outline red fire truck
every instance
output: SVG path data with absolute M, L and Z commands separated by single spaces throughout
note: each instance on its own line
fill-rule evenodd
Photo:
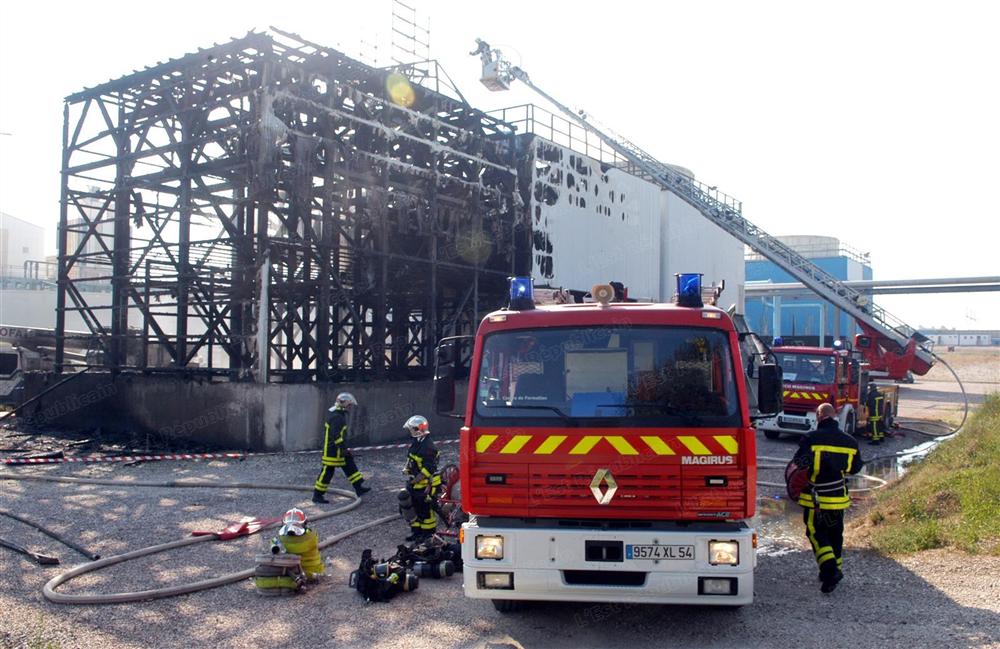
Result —
M 615 292 L 609 284 L 593 287 L 594 303 L 534 306 L 530 279 L 512 279 L 510 307 L 487 315 L 475 334 L 461 442 L 462 504 L 471 517 L 462 530 L 465 595 L 492 600 L 498 611 L 514 610 L 525 600 L 550 600 L 738 605 L 752 602 L 756 535 L 746 522 L 754 515 L 756 471 L 755 442 L 750 410 L 777 413 L 781 383 L 775 365 L 745 345 L 753 334 L 739 334 L 729 313 L 702 303 L 700 275 L 680 275 L 677 304 L 611 302 Z M 439 346 L 434 397 L 439 413 L 454 409 L 456 339 L 447 339 Z M 748 389 L 745 379 L 750 374 L 757 383 Z M 762 395 L 751 405 L 747 396 L 754 393 Z
M 816 429 L 816 409 L 822 402 L 828 402 L 836 408 L 841 430 L 851 434 L 866 427 L 869 415 L 865 397 L 870 383 L 874 382 L 882 396 L 882 421 L 886 427 L 891 425 L 898 408 L 898 386 L 891 382 L 878 382 L 871 376 L 867 362 L 845 349 L 799 346 L 777 346 L 772 350 L 783 373 L 783 407 L 781 413 L 758 421 L 757 426 L 770 439 L 776 439 L 783 433 L 797 435 L 806 434 Z

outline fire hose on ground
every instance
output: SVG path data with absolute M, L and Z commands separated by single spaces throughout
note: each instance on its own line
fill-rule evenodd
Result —
M 55 591 L 59 586 L 79 576 L 117 564 L 205 541 L 222 540 L 218 533 L 180 539 L 85 563 L 55 577 L 45 584 L 43 591 L 45 598 L 55 603 L 80 605 L 121 603 L 159 599 L 205 590 L 248 579 L 255 573 L 253 568 L 197 582 L 141 591 L 106 594 L 68 594 Z M 304 486 L 259 483 L 222 483 L 207 481 L 193 481 L 141 482 L 131 481 L 1 473 L 0 480 L 24 480 L 76 484 L 175 488 L 261 489 L 310 492 L 313 488 Z M 351 499 L 346 504 L 310 517 L 311 522 L 319 521 L 352 510 L 360 505 L 361 500 L 354 492 L 330 487 L 328 493 L 343 496 Z M 321 542 L 317 548 L 321 550 L 355 534 L 398 518 L 398 513 L 376 519 L 337 534 Z M 279 521 L 273 521 L 258 528 L 264 530 L 280 525 Z
M 93 553 L 70 540 L 65 538 L 36 522 L 32 521 L 12 512 L 0 508 L 0 516 L 5 516 L 18 521 L 24 524 L 34 528 L 60 543 L 82 554 L 90 560 L 93 561 L 100 559 L 100 555 Z

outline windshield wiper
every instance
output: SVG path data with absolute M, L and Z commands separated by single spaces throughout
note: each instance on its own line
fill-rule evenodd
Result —
M 671 404 L 652 402 L 633 402 L 626 404 L 600 404 L 596 407 L 605 407 L 610 408 L 614 407 L 635 409 L 644 408 L 658 408 L 662 413 L 682 418 L 688 425 L 697 425 L 702 423 L 702 417 L 687 412 L 683 412 Z
M 529 404 L 510 404 L 502 401 L 497 405 L 492 405 L 488 402 L 482 402 L 482 406 L 489 408 L 520 409 L 541 409 L 550 410 L 558 414 L 563 421 L 569 424 L 575 423 L 569 414 L 554 406 L 549 405 Z

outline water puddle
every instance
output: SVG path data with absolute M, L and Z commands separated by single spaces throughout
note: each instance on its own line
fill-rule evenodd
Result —
M 757 513 L 751 524 L 758 534 L 758 554 L 764 556 L 778 556 L 797 551 L 805 547 L 806 541 L 803 530 L 802 509 L 799 505 L 788 500 L 786 496 L 761 497 L 758 502 Z

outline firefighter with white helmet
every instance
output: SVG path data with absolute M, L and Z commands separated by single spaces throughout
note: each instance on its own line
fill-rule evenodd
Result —
M 318 547 L 319 542 L 317 533 L 308 527 L 306 515 L 301 509 L 294 508 L 287 511 L 282 518 L 282 525 L 276 538 L 272 540 L 272 554 L 276 548 L 281 549 L 290 554 L 298 555 L 301 559 L 301 568 L 307 579 L 314 579 L 324 573 L 324 564 Z
M 413 440 L 408 450 L 407 462 L 404 472 L 410 477 L 404 493 L 409 496 L 414 514 L 410 521 L 411 535 L 407 537 L 407 541 L 418 541 L 433 535 L 437 527 L 437 518 L 432 506 L 441 484 L 441 478 L 437 471 L 439 452 L 430 438 L 429 424 L 425 416 L 413 415 L 405 422 L 404 429 L 408 431 Z M 402 501 L 404 494 L 400 493 Z
M 363 485 L 364 477 L 358 468 L 350 451 L 345 448 L 345 440 L 348 435 L 348 413 L 358 404 L 355 398 L 350 392 L 342 392 L 336 397 L 335 404 L 329 409 L 326 420 L 322 461 L 323 468 L 314 485 L 314 492 L 312 500 L 315 503 L 329 503 L 325 496 L 336 468 L 340 467 L 359 496 L 372 490 Z

